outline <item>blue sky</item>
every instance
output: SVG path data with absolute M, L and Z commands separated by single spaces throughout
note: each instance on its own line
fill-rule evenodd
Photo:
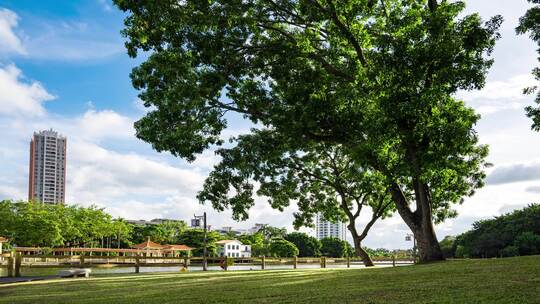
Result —
M 117 10 L 109 0 L 68 1 L 0 0 L 0 199 L 26 199 L 28 171 L 28 143 L 34 131 L 53 128 L 68 137 L 67 201 L 83 205 L 98 204 L 114 215 L 132 219 L 148 219 L 166 217 L 188 220 L 194 213 L 210 212 L 210 223 L 217 227 L 228 226 L 247 228 L 256 223 L 264 223 L 291 228 L 293 206 L 282 213 L 271 209 L 263 198 L 258 198 L 247 222 L 235 223 L 228 212 L 218 213 L 196 203 L 195 196 L 205 177 L 217 160 L 212 151 L 207 151 L 193 163 L 189 164 L 166 153 L 156 153 L 148 144 L 135 139 L 133 123 L 145 113 L 130 82 L 129 72 L 145 58 L 131 59 L 126 54 L 120 32 L 123 25 L 123 13 Z M 523 87 L 536 83 L 529 72 L 537 63 L 536 46 L 526 37 L 518 37 L 513 33 L 518 20 L 528 7 L 526 0 L 470 0 L 466 12 L 478 12 L 484 17 L 502 14 L 506 20 L 501 31 L 503 37 L 498 43 L 493 56 L 495 63 L 489 74 L 486 86 L 482 91 L 462 92 L 458 95 L 483 116 L 477 127 L 482 142 L 490 145 L 489 161 L 495 165 L 489 170 L 488 185 L 458 208 L 459 218 L 444 222 L 436 227 L 439 237 L 464 232 L 476 220 L 491 217 L 538 201 L 540 190 L 540 134 L 530 131 L 530 120 L 525 117 L 523 108 L 532 103 L 533 97 L 520 94 Z M 408 230 L 399 217 L 395 216 L 375 225 L 366 242 L 370 247 L 404 248 L 411 245 L 402 240 Z M 246 132 L 249 124 L 234 118 L 225 136 Z M 369 213 L 361 219 L 367 222 Z
M 132 87 L 127 75 L 139 60 L 133 60 L 126 55 L 120 33 L 123 23 L 123 13 L 116 9 L 107 1 L 46 1 L 16 0 L 14 1 L 2 1 L 2 6 L 16 13 L 19 17 L 19 25 L 16 31 L 28 45 L 28 56 L 20 55 L 12 59 L 29 79 L 38 79 L 46 87 L 48 91 L 57 97 L 54 101 L 45 105 L 47 109 L 59 114 L 72 115 L 85 110 L 89 101 L 98 109 L 106 108 L 116 111 L 128 112 L 135 109 L 128 109 L 129 102 L 135 100 L 137 93 Z

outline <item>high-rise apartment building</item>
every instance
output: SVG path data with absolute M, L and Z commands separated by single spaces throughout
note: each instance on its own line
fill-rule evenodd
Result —
M 44 203 L 56 204 L 57 203 L 65 203 L 66 160 L 66 137 L 61 136 L 56 132 L 51 129 L 39 132 L 35 132 L 30 143 L 29 189 L 28 196 L 30 200 L 35 200 Z
M 316 237 L 320 240 L 327 237 L 332 237 L 337 238 L 342 240 L 346 240 L 346 224 L 342 222 L 333 223 L 324 219 L 323 215 L 319 213 L 316 217 Z

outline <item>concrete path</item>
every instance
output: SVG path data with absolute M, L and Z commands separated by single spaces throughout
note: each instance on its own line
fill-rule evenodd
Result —
M 0 277 L 0 284 L 7 284 L 24 282 L 28 282 L 42 280 L 57 279 L 60 277 L 58 276 L 32 276 L 28 277 Z

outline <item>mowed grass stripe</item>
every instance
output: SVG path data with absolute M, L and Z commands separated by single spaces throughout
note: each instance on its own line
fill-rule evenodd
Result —
M 314 269 L 188 273 L 174 273 L 119 275 L 86 279 L 45 281 L 11 285 L 0 285 L 0 303 L 273 303 L 489 303 L 540 303 L 540 256 L 501 259 L 450 261 L 432 264 L 390 268 L 360 269 Z

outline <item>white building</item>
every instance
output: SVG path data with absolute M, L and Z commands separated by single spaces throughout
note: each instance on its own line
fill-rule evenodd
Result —
M 0 236 L 0 253 L 1 255 L 3 250 L 2 247 L 4 242 L 7 242 L 7 239 L 3 237 Z
M 251 246 L 242 244 L 239 240 L 222 240 L 216 242 L 218 251 L 218 255 L 221 257 L 251 257 Z
M 346 224 L 342 222 L 333 223 L 324 219 L 323 215 L 319 213 L 316 217 L 316 236 L 318 240 L 329 237 L 337 238 L 342 240 L 346 240 Z
M 51 129 L 49 130 L 34 133 L 33 137 L 30 143 L 29 187 L 28 195 L 28 199 L 50 204 L 65 203 L 66 165 L 66 138 Z

